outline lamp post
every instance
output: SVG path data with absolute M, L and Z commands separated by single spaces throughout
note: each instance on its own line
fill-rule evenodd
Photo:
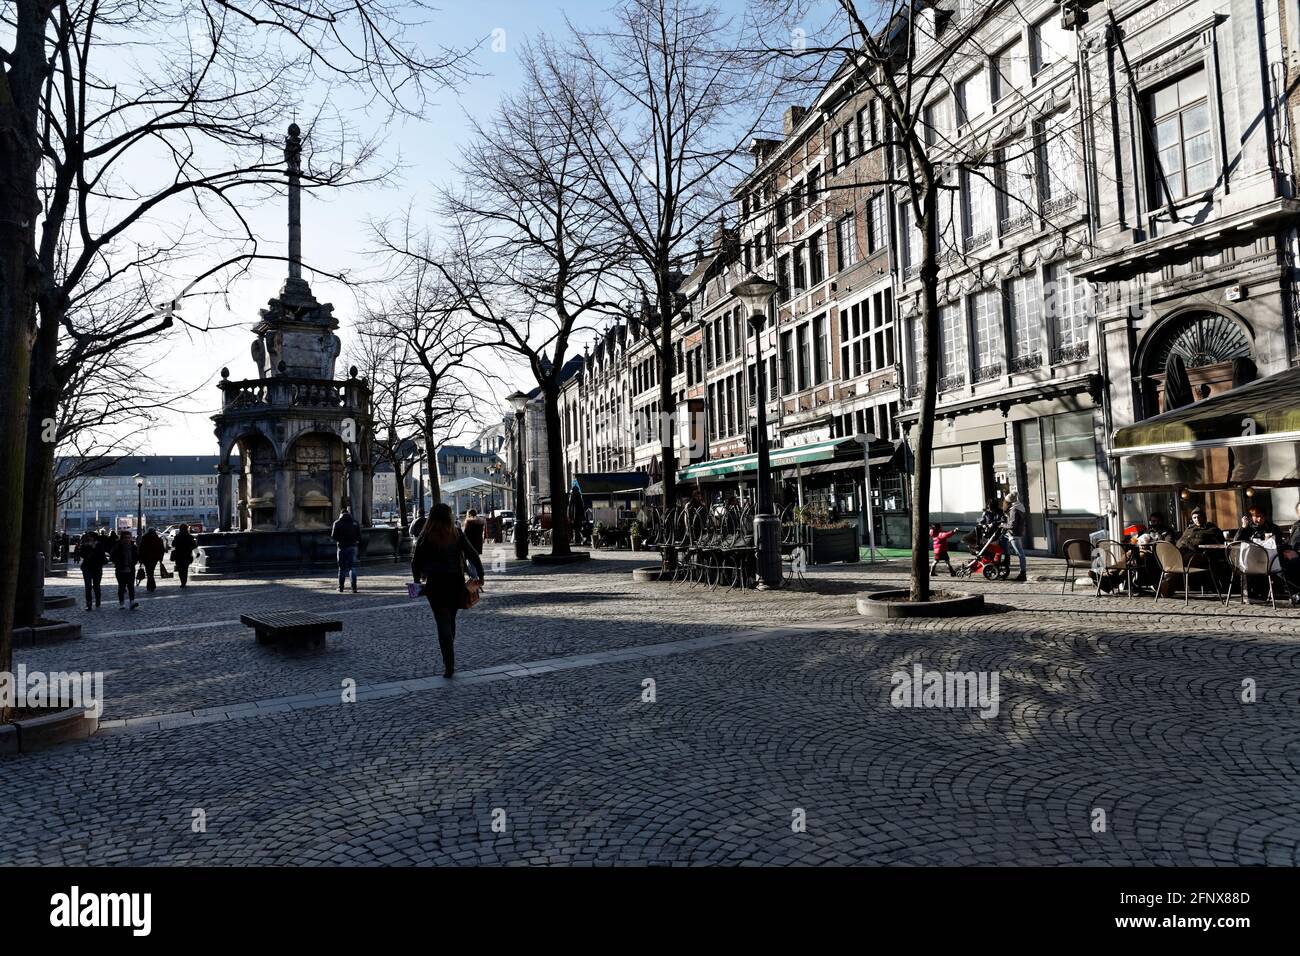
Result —
M 876 440 L 876 436 L 872 433 L 866 433 L 859 436 L 863 446 L 864 464 L 864 490 L 865 520 L 869 545 L 869 563 L 875 563 L 877 558 L 874 531 L 874 525 L 873 502 L 871 488 L 870 451 L 870 444 Z
M 524 560 L 528 558 L 528 528 L 525 496 L 524 425 L 525 413 L 528 397 L 519 390 L 507 397 L 515 413 L 516 449 L 516 476 L 514 533 L 516 559 Z
M 761 344 L 761 335 L 771 300 L 779 287 L 774 282 L 752 275 L 729 290 L 745 305 L 749 315 L 749 323 L 754 333 L 754 341 L 757 425 L 757 496 L 754 526 L 758 589 L 778 588 L 781 584 L 780 519 L 773 512 L 770 465 L 766 418 L 766 395 L 765 370 Z
M 137 474 L 133 476 L 137 487 L 138 498 L 137 505 L 136 537 L 139 539 L 142 533 L 142 514 L 143 510 L 142 503 L 142 490 L 144 482 L 143 476 Z

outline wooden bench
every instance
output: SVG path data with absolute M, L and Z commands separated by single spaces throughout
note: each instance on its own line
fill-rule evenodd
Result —
M 321 617 L 307 612 L 297 611 L 270 611 L 256 614 L 241 614 L 240 621 L 243 625 L 254 628 L 258 644 L 267 644 L 280 639 L 307 641 L 315 648 L 324 644 L 326 633 L 342 631 L 342 622 Z

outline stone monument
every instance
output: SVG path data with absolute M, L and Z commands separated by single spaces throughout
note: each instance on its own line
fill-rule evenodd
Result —
M 291 124 L 285 146 L 288 186 L 288 275 L 280 291 L 260 313 L 251 349 L 258 377 L 232 382 L 227 369 L 221 369 L 222 411 L 213 417 L 219 448 L 218 487 L 220 530 L 200 535 L 196 570 L 210 572 L 282 570 L 328 566 L 334 562 L 334 547 L 328 532 L 345 504 L 363 527 L 362 561 L 395 561 L 399 542 L 397 529 L 371 528 L 372 466 L 369 386 L 352 367 L 346 380 L 335 380 L 335 365 L 341 349 L 332 304 L 318 302 L 301 272 L 301 143 L 299 126 Z M 239 473 L 231 473 L 230 456 L 239 449 Z

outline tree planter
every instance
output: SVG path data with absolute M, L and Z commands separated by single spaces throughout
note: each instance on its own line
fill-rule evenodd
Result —
M 984 595 L 980 593 L 955 593 L 951 596 L 923 602 L 911 602 L 906 599 L 909 593 L 907 589 L 892 589 L 866 595 L 857 599 L 857 612 L 864 616 L 887 619 L 908 618 L 939 618 L 974 615 L 985 611 Z
M 77 598 L 70 595 L 63 595 L 53 596 L 46 594 L 43 601 L 43 608 L 46 610 L 59 609 L 73 607 L 77 605 Z
M 823 564 L 837 561 L 856 562 L 860 559 L 856 529 L 852 526 L 841 528 L 826 528 L 810 527 L 806 529 L 811 538 L 811 564 Z
M 13 629 L 13 643 L 15 647 L 23 647 L 36 646 L 78 639 L 82 636 L 81 624 L 58 621 L 41 618 L 37 627 L 22 627 Z
M 632 578 L 635 583 L 648 583 L 671 579 L 673 572 L 669 571 L 664 571 L 660 565 L 656 565 L 633 569 Z
M 45 715 L 24 718 L 13 722 L 12 727 L 16 752 L 28 753 L 69 742 L 87 739 L 98 730 L 99 717 L 94 715 L 85 707 L 72 707 Z M 0 736 L 0 752 L 5 752 L 6 736 Z

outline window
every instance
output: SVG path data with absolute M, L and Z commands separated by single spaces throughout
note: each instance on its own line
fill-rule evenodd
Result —
M 789 330 L 781 334 L 780 339 L 781 371 L 781 395 L 791 394 L 794 390 L 794 367 L 795 361 L 793 335 Z
M 853 158 L 852 146 L 853 142 L 853 136 L 852 121 L 843 124 L 840 133 L 840 141 L 843 154 L 843 164 L 847 165 Z
M 1002 346 L 1001 313 L 997 293 L 991 289 L 977 293 L 971 297 L 972 321 L 974 332 L 975 358 L 975 376 L 977 381 L 1001 374 Z
M 1036 210 L 1034 195 L 1035 191 L 1034 151 L 1027 142 L 1010 143 L 998 151 L 997 165 L 999 217 L 1005 223 L 1004 228 L 1009 228 L 1011 223 L 1016 223 Z
M 1010 94 L 1020 86 L 1022 73 L 1025 63 L 1024 46 L 1022 41 L 1018 39 L 993 55 L 991 86 L 992 99 L 995 103 Z
M 795 246 L 794 253 L 794 258 L 793 289 L 794 294 L 800 294 L 807 289 L 805 274 L 805 243 L 800 243 Z
M 838 131 L 833 131 L 831 135 L 830 155 L 831 171 L 833 173 L 837 172 L 840 164 L 840 135 Z
M 811 285 L 817 285 L 825 278 L 825 238 L 822 232 L 818 230 L 809 241 L 809 269 Z
M 1215 174 L 1205 71 L 1201 69 L 1155 91 L 1150 97 L 1150 110 L 1156 153 L 1153 163 L 1151 207 L 1163 205 L 1164 199 L 1159 180 L 1159 170 L 1163 171 L 1165 181 L 1174 200 L 1186 198 L 1209 189 L 1214 184 Z
M 840 270 L 848 268 L 856 262 L 856 241 L 853 215 L 849 213 L 839 219 L 835 226 L 837 263 Z
M 796 331 L 796 351 L 797 390 L 802 391 L 810 387 L 809 336 L 809 323 L 799 325 Z
M 965 181 L 962 196 L 966 244 L 967 248 L 978 248 L 991 238 L 991 225 L 990 221 L 992 201 L 991 188 L 986 177 L 993 171 L 984 169 L 976 169 L 964 174 Z
M 944 96 L 927 106 L 924 111 L 925 137 L 926 143 L 930 145 L 941 145 L 949 141 L 952 129 L 951 118 L 951 111 L 952 107 L 948 97 Z
M 802 210 L 804 185 L 801 181 L 793 183 L 789 197 L 790 207 L 790 216 L 795 217 L 801 214 Z
M 786 197 L 782 196 L 777 199 L 775 212 L 776 218 L 776 224 L 778 228 L 786 226 L 787 220 L 787 201 Z
M 1073 37 L 1062 25 L 1059 13 L 1053 13 L 1031 27 L 1030 36 L 1031 70 L 1034 75 L 1062 60 L 1070 58 L 1073 50 Z
M 959 124 L 965 125 L 980 118 L 988 109 L 988 88 L 984 72 L 981 68 L 958 83 L 958 92 Z
M 1038 133 L 1038 152 L 1040 193 L 1043 202 L 1064 201 L 1074 198 L 1075 169 L 1080 165 L 1078 152 L 1073 147 L 1073 141 L 1067 127 L 1062 129 L 1062 124 L 1043 121 L 1036 125 Z
M 820 177 L 821 175 L 820 166 L 814 166 L 807 175 L 807 188 L 806 192 L 807 200 L 807 204 L 810 206 L 820 198 Z
M 855 122 L 856 127 L 857 149 L 858 156 L 866 155 L 870 144 L 867 138 L 868 120 L 867 115 L 869 111 L 869 107 L 864 107 L 857 111 Z M 874 143 L 874 136 L 872 140 Z
M 873 372 L 893 367 L 895 362 L 894 323 L 892 292 L 887 288 L 873 294 L 871 301 L 872 354 L 870 364 Z
M 919 252 L 919 244 L 914 247 L 913 238 L 915 231 L 910 224 L 909 210 L 906 202 L 901 202 L 898 207 L 898 241 L 899 263 L 905 269 L 912 267 L 914 250 Z
M 790 257 L 788 254 L 781 256 L 778 260 L 777 274 L 778 292 L 778 301 L 785 302 L 791 298 L 790 272 Z
M 813 374 L 815 385 L 819 385 L 827 381 L 831 376 L 830 363 L 830 347 L 827 317 L 824 313 L 814 318 L 813 322 L 814 352 Z
M 1088 343 L 1087 334 L 1087 325 L 1092 305 L 1090 283 L 1071 275 L 1064 266 L 1057 265 L 1050 268 L 1046 301 L 1049 315 L 1052 319 L 1056 348 L 1060 350 L 1085 349 Z
M 730 360 L 733 353 L 732 328 L 732 324 L 729 316 L 725 316 L 722 320 L 722 356 L 724 360 Z
M 1007 284 L 1008 303 L 1010 310 L 1013 356 L 1020 361 L 1041 356 L 1042 325 L 1041 300 L 1037 276 L 1030 275 L 1010 280 Z
M 868 198 L 866 210 L 867 232 L 866 240 L 868 254 L 874 253 L 883 247 L 886 241 L 887 229 L 885 219 L 885 198 L 883 193 L 878 193 Z
M 951 385 L 961 384 L 964 380 L 962 373 L 967 364 L 965 338 L 961 310 L 955 305 L 947 305 L 940 308 L 941 362 L 941 378 L 948 379 Z
M 752 268 L 752 264 L 751 243 L 747 239 L 742 245 L 744 265 L 747 271 Z

